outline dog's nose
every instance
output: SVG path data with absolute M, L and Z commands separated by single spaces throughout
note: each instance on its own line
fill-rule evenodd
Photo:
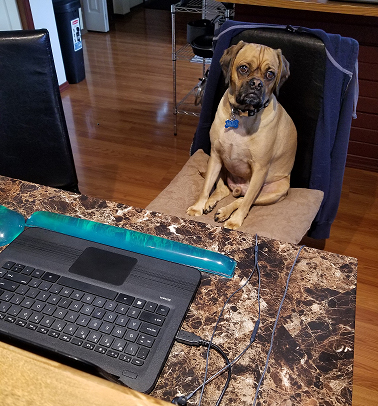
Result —
M 249 82 L 249 86 L 253 89 L 259 90 L 263 87 L 263 83 L 260 79 L 256 78 L 252 78 Z

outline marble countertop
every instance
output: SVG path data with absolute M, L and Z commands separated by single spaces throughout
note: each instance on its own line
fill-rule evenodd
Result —
M 307 406 L 326 405 L 351 405 L 354 349 L 354 331 L 357 265 L 356 259 L 305 247 L 301 252 L 292 274 L 277 326 L 268 367 L 260 388 L 257 405 Z M 19 212 L 26 218 L 36 211 L 43 210 L 84 218 L 159 236 L 223 253 L 235 259 L 238 264 L 233 279 L 228 279 L 204 273 L 200 287 L 181 328 L 194 332 L 208 341 L 211 337 L 215 323 L 227 298 L 248 280 L 254 265 L 255 236 L 218 227 L 135 208 L 126 205 L 62 191 L 0 176 L 0 204 Z M 255 342 L 232 368 L 233 376 L 222 405 L 252 405 L 258 382 L 263 372 L 276 316 L 285 289 L 287 278 L 300 246 L 265 238 L 258 237 L 259 263 L 261 274 L 261 320 Z M 226 352 L 230 360 L 238 356 L 248 344 L 258 315 L 258 279 L 255 271 L 247 285 L 229 300 L 214 336 L 214 342 Z M 157 384 L 151 395 L 169 401 L 179 394 L 188 394 L 202 383 L 205 370 L 206 347 L 191 347 L 175 343 Z M 226 373 L 206 386 L 202 406 L 214 405 L 224 385 Z M 209 376 L 224 366 L 222 358 L 212 350 L 209 365 Z M 198 404 L 198 392 L 188 403 Z

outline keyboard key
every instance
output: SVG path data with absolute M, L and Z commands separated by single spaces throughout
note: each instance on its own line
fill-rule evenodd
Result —
M 100 320 L 96 319 L 91 319 L 88 325 L 88 329 L 89 328 L 93 330 L 99 330 L 100 327 L 102 323 Z
M 115 324 L 122 326 L 126 326 L 127 323 L 129 319 L 128 317 L 123 315 L 119 315 L 115 321 Z
M 50 295 L 50 293 L 42 291 L 40 292 L 39 293 L 36 298 L 41 301 L 45 302 L 48 298 Z
M 144 360 L 146 359 L 148 355 L 150 350 L 146 348 L 142 347 L 138 350 L 137 357 Z
M 32 308 L 30 307 L 34 304 L 35 300 L 34 299 L 25 297 L 22 302 L 21 305 L 22 306 L 26 308 Z
M 74 303 L 73 301 L 69 307 L 70 310 L 74 311 L 79 312 L 83 305 L 81 302 L 74 301 Z
M 75 335 L 75 336 L 80 338 L 85 339 L 90 331 L 88 328 L 82 327 L 78 329 Z
M 22 272 L 24 270 L 25 266 L 21 264 L 15 264 L 12 268 L 13 271 L 18 272 Z
M 51 315 L 50 316 L 56 311 L 56 306 L 48 304 L 43 308 L 42 312 L 47 315 Z
M 94 343 L 98 343 L 101 337 L 101 334 L 97 332 L 92 332 L 87 336 L 87 340 Z
M 19 284 L 15 282 L 3 279 L 1 279 L 0 282 L 0 288 L 1 288 L 8 291 L 14 292 L 19 286 Z
M 29 309 L 25 309 L 27 310 L 23 310 L 19 313 L 18 317 L 23 319 L 26 320 L 33 314 L 33 311 Z M 1 312 L 1 307 L 0 310 Z
M 104 317 L 104 321 L 110 322 L 114 322 L 117 316 L 116 313 L 111 312 L 107 312 Z
M 141 309 L 142 308 L 143 308 L 146 303 L 146 301 L 141 299 L 136 299 L 134 302 L 133 306 Z
M 84 305 L 81 309 L 80 313 L 87 315 L 91 315 L 92 311 L 93 313 L 94 307 L 95 306 L 89 305 Z
M 104 335 L 104 337 L 103 335 L 99 343 L 99 344 L 104 347 L 110 347 L 114 339 L 112 337 Z
M 64 297 L 63 298 L 62 297 L 58 303 L 58 306 L 66 309 L 71 305 L 72 301 L 71 299 Z
M 95 297 L 93 294 L 84 294 L 81 300 L 85 303 L 90 304 L 94 301 Z
M 155 337 L 157 336 L 160 330 L 160 329 L 153 325 L 146 323 L 142 323 L 142 325 L 139 332 L 151 335 Z
M 162 326 L 165 320 L 165 318 L 156 314 L 145 311 L 142 311 L 142 312 L 139 318 L 140 318 L 140 320 L 160 326 Z
M 97 307 L 102 307 L 106 303 L 106 299 L 101 297 L 96 297 L 92 304 Z
M 61 320 L 55 320 L 52 325 L 52 328 L 58 331 L 63 331 L 63 330 L 67 323 Z
M 68 297 L 73 293 L 73 289 L 68 287 L 63 287 L 60 292 L 59 292 L 61 296 Z
M 83 344 L 83 340 L 82 340 L 78 338 L 74 337 L 71 339 L 71 343 L 76 344 L 74 345 L 81 346 Z
M 121 293 L 116 297 L 116 301 L 127 305 L 131 305 L 133 302 L 135 298 L 131 296 L 125 294 L 121 294 Z
M 59 275 L 54 274 L 50 272 L 47 272 L 43 274 L 41 279 L 49 282 L 54 283 L 59 279 Z
M 22 308 L 20 306 L 16 305 L 11 305 L 10 309 L 6 312 L 10 315 L 13 316 L 17 316 L 20 312 Z
M 138 366 L 142 366 L 144 363 L 145 362 L 139 359 L 133 358 L 135 359 L 132 359 L 131 363 L 134 365 Z
M 8 315 L 5 315 L 4 320 L 5 321 L 9 322 L 10 323 L 15 323 L 16 319 L 16 317 Z
M 50 330 L 48 334 L 50 336 L 55 338 L 59 338 L 60 335 L 61 334 L 56 331 Z
M 64 318 L 65 321 L 66 319 L 66 321 L 74 323 L 77 319 L 79 316 L 79 314 L 73 311 L 68 311 L 68 312 Z
M 38 286 L 40 290 L 45 291 L 49 291 L 50 287 L 51 289 L 52 283 L 46 281 L 42 281 L 39 286 Z
M 162 305 L 159 305 L 156 311 L 156 313 L 163 316 L 167 316 L 169 312 L 170 308 L 166 306 Z
M 2 266 L 2 268 L 10 270 L 14 265 L 16 265 L 15 263 L 11 261 L 9 261 L 5 262 Z
M 130 308 L 130 309 L 127 314 L 129 316 L 133 318 L 138 318 L 141 311 L 138 309 L 134 308 Z
M 128 328 L 134 330 L 138 330 L 141 324 L 142 323 L 138 320 L 132 319 L 130 319 L 127 325 Z
M 98 345 L 93 349 L 97 352 L 102 353 L 100 354 L 105 354 L 107 350 L 107 348 L 99 345 Z
M 44 273 L 44 271 L 39 269 L 34 269 L 34 271 L 30 274 L 34 277 L 37 278 L 41 278 L 41 277 Z
M 24 298 L 25 297 L 19 294 L 14 294 L 16 295 L 13 295 L 10 301 L 10 303 L 19 305 L 23 300 Z
M 86 341 L 83 345 L 83 348 L 90 349 L 88 350 L 93 350 L 95 347 L 95 345 L 91 343 L 87 342 Z
M 104 322 L 104 324 L 103 322 L 100 328 L 100 331 L 107 334 L 110 334 L 114 326 L 113 324 Z
M 121 339 L 117 339 L 113 341 L 112 349 L 113 349 L 117 351 L 122 352 L 124 349 L 127 343 L 125 340 Z
M 44 334 L 47 334 L 49 330 L 47 328 L 43 327 L 41 327 L 41 326 L 37 328 L 37 332 Z
M 77 324 L 81 326 L 87 326 L 88 322 L 89 324 L 90 318 L 91 317 L 84 315 L 80 315 L 78 319 L 77 320 Z
M 157 304 L 153 302 L 147 302 L 144 308 L 146 308 L 144 309 L 151 312 L 155 312 L 156 308 L 157 308 Z
M 116 326 L 112 331 L 112 335 L 119 338 L 122 338 L 126 332 L 126 328 L 124 327 L 120 327 Z
M 37 298 L 35 297 L 39 294 L 39 290 L 38 289 L 33 287 L 34 288 L 31 288 L 27 291 L 26 296 L 33 298 Z
M 107 301 L 105 304 L 104 309 L 112 311 L 117 307 L 117 303 L 113 301 Z
M 51 327 L 55 320 L 53 317 L 48 316 L 44 316 L 40 323 L 40 325 L 47 327 Z
M 41 312 L 45 306 L 46 305 L 42 302 L 36 301 L 31 308 L 31 309 L 36 311 L 37 312 Z
M 99 319 L 102 319 L 103 317 L 106 313 L 107 312 L 103 309 L 95 309 L 92 315 L 92 317 Z
M 57 308 L 54 313 L 53 316 L 59 318 L 59 319 L 63 319 L 66 315 L 68 311 L 65 309 Z
M 9 271 L 4 277 L 5 279 L 14 281 L 25 285 L 29 283 L 31 279 L 31 277 L 17 273 Z
M 140 334 L 137 340 L 137 343 L 146 347 L 151 348 L 155 340 L 150 336 L 142 334 Z
M 24 285 L 20 285 L 16 290 L 15 292 L 24 296 L 29 289 L 29 287 Z M 1 291 L 0 293 L 1 295 Z
M 76 331 L 78 328 L 78 326 L 74 325 L 76 324 L 68 323 L 65 327 L 63 331 L 63 333 L 71 335 L 74 335 Z
M 129 308 L 129 306 L 122 304 L 118 304 L 115 310 L 116 312 L 124 315 L 128 312 Z
M 124 337 L 127 341 L 134 342 L 135 342 L 138 334 L 137 332 L 132 330 L 128 330 Z
M 126 353 L 133 356 L 136 354 L 139 348 L 140 347 L 136 344 L 132 343 L 128 343 L 127 348 L 126 346 L 125 353 Z
M 77 300 L 81 300 L 82 296 L 83 298 L 84 292 L 74 290 L 70 296 L 71 299 Z
M 53 304 L 57 304 L 61 299 L 61 297 L 57 294 L 52 294 L 47 300 L 48 303 Z
M 39 279 L 34 278 L 27 284 L 31 287 L 36 288 L 41 284 L 41 280 Z
M 113 358 L 117 358 L 119 355 L 120 354 L 116 351 L 112 350 L 108 349 L 110 350 L 107 350 L 106 355 L 107 355 Z
M 119 359 L 125 362 L 131 362 L 132 357 L 126 354 L 120 354 Z
M 31 275 L 34 270 L 34 268 L 29 266 L 25 266 L 22 270 L 21 273 L 27 275 Z

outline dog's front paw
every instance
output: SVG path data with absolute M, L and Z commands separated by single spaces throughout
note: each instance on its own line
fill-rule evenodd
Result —
M 227 221 L 225 221 L 224 226 L 226 228 L 234 230 L 239 228 L 242 224 L 244 220 L 244 216 L 240 212 L 240 210 L 237 210 L 231 214 Z
M 242 225 L 243 221 L 236 221 L 231 218 L 224 223 L 224 227 L 232 230 L 236 230 L 237 229 Z
M 186 213 L 191 216 L 201 216 L 203 214 L 203 210 L 201 209 L 199 209 L 194 205 L 187 209 Z

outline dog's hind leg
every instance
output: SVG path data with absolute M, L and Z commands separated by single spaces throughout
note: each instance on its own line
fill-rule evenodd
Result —
M 222 177 L 219 177 L 218 182 L 217 180 L 216 188 L 207 201 L 204 208 L 204 214 L 211 212 L 218 202 L 229 195 L 230 194 L 230 190 L 226 184 L 224 182 Z
M 268 205 L 276 203 L 284 199 L 286 196 L 290 187 L 290 175 L 289 175 L 279 180 L 266 185 L 264 185 L 260 193 L 253 204 L 257 205 Z

